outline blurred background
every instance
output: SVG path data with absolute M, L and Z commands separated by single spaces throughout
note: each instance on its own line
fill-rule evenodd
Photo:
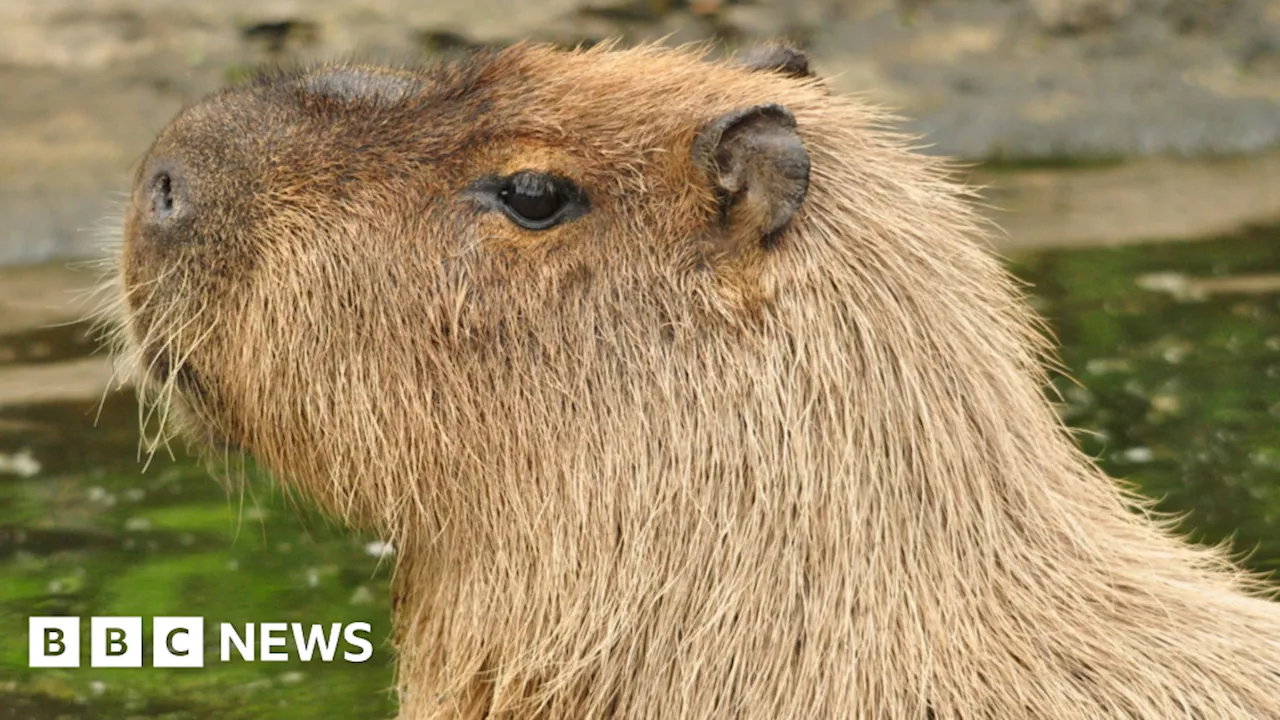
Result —
M 219 0 L 0 0 L 0 718 L 350 718 L 391 716 L 391 655 L 382 643 L 370 663 L 207 663 L 203 670 L 27 670 L 26 623 L 30 615 L 203 615 L 208 622 L 371 622 L 379 642 L 390 632 L 387 549 L 375 539 L 344 532 L 260 477 L 230 492 L 178 446 L 149 459 L 138 452 L 138 409 L 129 390 L 110 392 L 111 367 L 89 334 L 84 291 L 96 278 L 85 262 L 106 252 L 135 164 L 161 126 L 186 103 L 268 66 L 344 58 L 416 64 L 526 37 L 574 46 L 613 37 L 671 43 L 716 40 L 720 52 L 779 37 L 805 49 L 832 88 L 896 108 L 934 152 L 964 159 L 967 179 L 986 186 L 987 211 L 1006 231 L 993 241 L 1053 327 L 1072 378 L 1055 378 L 1063 414 L 1104 467 L 1183 516 L 1182 528 L 1206 543 L 1227 541 L 1261 572 L 1280 566 L 1280 0 Z M 205 630 L 211 658 L 217 657 L 217 632 Z

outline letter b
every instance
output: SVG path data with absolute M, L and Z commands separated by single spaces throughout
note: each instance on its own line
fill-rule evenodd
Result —
M 91 667 L 142 667 L 142 655 L 141 648 L 143 640 L 141 617 L 92 617 L 91 622 Z
M 29 652 L 28 665 L 33 668 L 44 667 L 79 667 L 79 627 L 80 619 L 76 617 L 30 617 L 29 622 Z

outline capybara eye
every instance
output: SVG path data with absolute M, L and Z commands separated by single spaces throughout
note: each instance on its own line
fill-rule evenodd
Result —
M 151 185 L 151 211 L 154 221 L 163 221 L 173 214 L 174 210 L 173 185 L 171 176 L 165 172 L 159 172 L 153 177 Z
M 509 177 L 498 190 L 498 198 L 506 214 L 521 227 L 532 230 L 546 229 L 567 218 L 566 211 L 572 204 L 578 192 L 571 184 L 546 174 L 526 171 L 517 173 Z

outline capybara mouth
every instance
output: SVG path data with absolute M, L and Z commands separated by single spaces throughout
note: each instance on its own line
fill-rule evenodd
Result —
M 144 370 L 147 380 L 154 382 L 160 387 L 172 386 L 185 398 L 192 402 L 203 402 L 207 396 L 206 386 L 202 375 L 189 361 L 174 358 L 174 351 L 167 347 L 152 347 L 144 355 L 146 363 Z
M 172 348 L 165 346 L 152 346 L 143 355 L 142 381 L 156 389 L 155 394 L 162 403 L 177 411 L 180 423 L 191 438 L 201 441 L 206 448 L 216 448 L 222 451 L 242 452 L 244 447 L 239 438 L 232 436 L 214 409 L 217 405 L 206 375 L 191 364 L 190 360 L 176 357 Z
M 171 363 L 166 359 L 157 370 L 158 377 L 164 383 L 171 379 L 185 394 L 198 393 L 201 388 L 198 372 L 189 364 L 184 363 L 174 370 Z

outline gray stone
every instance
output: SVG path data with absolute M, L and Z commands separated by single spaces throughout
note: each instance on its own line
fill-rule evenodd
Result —
M 307 64 L 334 58 L 409 63 L 527 37 L 569 45 L 618 37 L 627 43 L 661 39 L 673 44 L 716 38 L 724 51 L 779 37 L 802 46 L 835 92 L 860 92 L 910 118 L 904 127 L 923 136 L 933 152 L 973 159 L 1032 160 L 1166 155 L 1194 157 L 1251 154 L 1280 146 L 1280 5 L 1270 0 L 730 0 L 692 6 L 688 0 L 468 0 L 462 3 L 403 0 L 226 0 L 215 4 L 176 0 L 0 0 L 0 221 L 0 264 L 96 254 L 102 227 L 114 228 L 136 162 L 160 127 L 183 105 L 266 64 Z
M 1123 18 L 1132 8 L 1132 0 L 1027 0 L 1042 26 L 1049 31 L 1054 33 L 1091 31 L 1104 28 Z

